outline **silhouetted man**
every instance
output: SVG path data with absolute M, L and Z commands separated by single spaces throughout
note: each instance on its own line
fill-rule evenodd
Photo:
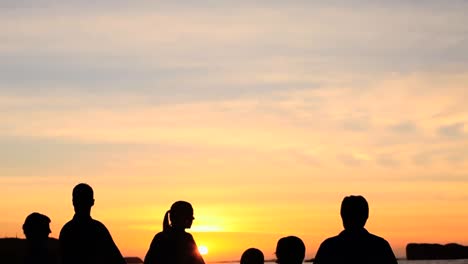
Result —
M 395 256 L 388 242 L 384 239 L 369 233 L 364 227 L 369 215 L 369 211 L 368 204 L 364 197 L 360 196 L 349 196 L 344 198 L 341 207 L 341 214 L 344 230 L 337 236 L 326 239 L 320 246 L 315 258 L 314 264 L 352 264 L 356 263 L 363 264 L 398 264 Z
M 124 264 L 126 263 L 119 250 L 115 244 L 108 230 L 102 223 L 91 218 L 91 208 L 94 204 L 93 191 L 89 185 L 80 182 L 73 190 L 73 203 L 75 214 L 72 220 L 65 224 L 60 233 L 59 239 L 60 243 L 62 264 Z
M 56 251 L 52 250 L 49 246 L 49 237 L 48 237 L 51 232 L 49 224 L 50 220 L 48 216 L 35 212 L 27 216 L 23 225 L 23 231 L 26 237 L 27 243 L 26 254 L 24 264 L 58 264 L 58 256 Z
M 277 263 L 284 264 L 302 264 L 305 257 L 305 246 L 302 240 L 295 236 L 282 237 L 278 242 L 276 249 Z

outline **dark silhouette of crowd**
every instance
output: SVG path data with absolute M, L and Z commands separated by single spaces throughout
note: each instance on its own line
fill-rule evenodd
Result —
M 27 242 L 24 264 L 125 264 L 126 262 L 105 225 L 91 217 L 91 209 L 95 202 L 93 189 L 88 184 L 80 183 L 74 187 L 72 194 L 72 202 L 75 213 L 72 219 L 61 228 L 59 239 L 60 250 L 54 254 L 48 247 L 47 240 L 51 231 L 49 226 L 50 218 L 37 212 L 28 215 L 23 226 Z M 372 263 L 387 264 L 398 264 L 395 256 L 388 242 L 384 239 L 368 232 L 364 227 L 369 215 L 369 207 L 365 198 L 361 196 L 346 196 L 342 202 L 340 212 L 344 229 L 341 233 L 322 242 L 315 256 L 314 263 L 319 264 L 368 264 Z M 164 215 L 163 230 L 155 235 L 150 245 L 144 260 L 144 264 L 205 264 L 192 235 L 184 230 L 191 228 L 194 219 L 194 211 L 192 205 L 185 201 L 176 201 Z M 288 236 L 278 239 L 275 253 L 277 258 L 277 263 L 284 264 L 299 264 L 304 262 L 306 251 L 304 242 L 298 236 Z M 265 260 L 262 251 L 256 248 L 249 248 L 241 255 L 240 264 L 263 264 Z

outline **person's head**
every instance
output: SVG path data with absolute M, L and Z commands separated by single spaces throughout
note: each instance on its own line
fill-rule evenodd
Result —
M 32 240 L 37 241 L 42 240 L 46 240 L 51 232 L 49 224 L 51 222 L 50 218 L 45 215 L 35 212 L 27 216 L 23 225 L 23 231 L 25 235 L 27 240 Z
M 365 225 L 369 215 L 369 209 L 368 204 L 366 200 L 363 196 L 348 196 L 343 199 L 341 206 L 341 215 L 344 228 L 348 230 L 359 229 L 363 228 Z
M 286 264 L 301 264 L 305 257 L 305 246 L 302 240 L 295 236 L 282 237 L 278 242 L 276 249 L 277 263 Z
M 194 212 L 191 204 L 185 201 L 177 201 L 171 206 L 170 210 L 166 212 L 163 224 L 163 229 L 166 230 L 170 227 L 180 229 L 190 228 L 194 219 Z M 168 223 L 170 219 L 170 224 Z
M 243 253 L 241 257 L 240 264 L 263 264 L 264 262 L 264 257 L 263 252 L 256 248 L 249 248 Z
M 72 195 L 73 199 L 73 205 L 75 209 L 75 212 L 79 214 L 89 214 L 91 208 L 94 204 L 93 189 L 89 185 L 84 183 L 80 183 L 74 187 Z

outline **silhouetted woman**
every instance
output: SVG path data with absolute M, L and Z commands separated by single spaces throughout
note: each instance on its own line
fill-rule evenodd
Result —
M 194 219 L 193 213 L 193 209 L 190 203 L 183 201 L 178 201 L 173 204 L 170 210 L 166 212 L 163 224 L 163 231 L 155 235 L 152 241 L 149 249 L 144 260 L 144 264 L 203 264 L 205 263 L 199 252 L 196 244 L 191 234 L 185 232 L 185 228 L 190 228 Z

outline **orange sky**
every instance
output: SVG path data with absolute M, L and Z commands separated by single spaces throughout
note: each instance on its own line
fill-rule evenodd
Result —
M 193 203 L 196 217 L 192 231 L 197 243 L 208 247 L 207 260 L 236 260 L 249 247 L 259 247 L 268 258 L 273 258 L 276 242 L 281 236 L 296 235 L 305 240 L 308 258 L 313 257 L 321 241 L 342 231 L 339 208 L 344 195 L 363 194 L 370 203 L 369 231 L 387 239 L 398 256 L 404 256 L 404 247 L 408 242 L 455 243 L 468 244 L 468 50 L 466 1 L 383 1 L 376 5 L 368 1 L 327 2 L 303 1 L 199 1 L 195 6 L 177 0 L 166 3 L 118 1 L 100 1 L 94 5 L 79 0 L 64 4 L 49 0 L 30 2 L 5 0 L 0 9 L 0 210 L 5 212 L 0 220 L 0 236 L 23 237 L 21 226 L 26 216 L 35 210 L 52 218 L 52 237 L 57 237 L 61 228 L 73 215 L 71 192 L 76 183 L 85 182 L 94 187 L 96 203 L 91 214 L 107 226 L 124 255 L 144 256 L 153 236 L 160 231 L 164 212 L 178 199 Z
M 449 181 L 430 182 L 415 180 L 394 180 L 395 175 L 374 179 L 360 175 L 360 170 L 373 170 L 369 168 L 350 169 L 348 177 L 357 178 L 352 180 L 334 179 L 332 174 L 317 177 L 313 168 L 308 174 L 301 177 L 296 168 L 289 169 L 287 180 L 279 184 L 274 172 L 268 171 L 270 180 L 265 182 L 226 176 L 218 180 L 196 176 L 206 169 L 193 170 L 193 177 L 186 178 L 187 183 L 182 183 L 176 176 L 152 183 L 149 178 L 130 176 L 125 171 L 122 176 L 113 173 L 109 178 L 93 176 L 83 179 L 94 186 L 96 202 L 92 215 L 106 224 L 124 254 L 143 257 L 154 234 L 161 230 L 163 215 L 173 201 L 180 199 L 191 201 L 195 209 L 195 220 L 192 232 L 198 244 L 208 246 L 210 253 L 204 257 L 209 261 L 235 259 L 248 247 L 259 247 L 269 259 L 274 256 L 275 243 L 282 236 L 297 235 L 307 243 L 307 257 L 313 257 L 320 242 L 327 237 L 337 234 L 342 229 L 339 214 L 339 208 L 342 197 L 349 194 L 364 194 L 369 201 L 371 212 L 367 227 L 370 231 L 387 238 L 398 256 L 404 256 L 404 247 L 408 242 L 467 243 L 465 234 L 467 217 L 465 196 L 467 183 L 454 184 Z M 51 179 L 46 181 L 36 178 L 2 180 L 2 186 L 9 186 L 2 194 L 6 202 L 2 203 L 2 210 L 9 212 L 2 222 L 2 230 L 6 236 L 22 236 L 21 224 L 28 212 L 39 211 L 52 217 L 52 237 L 57 237 L 61 227 L 73 215 L 70 192 L 76 178 L 72 175 L 70 179 Z M 287 173 L 278 164 L 278 174 Z M 259 164 L 258 174 L 266 173 Z

